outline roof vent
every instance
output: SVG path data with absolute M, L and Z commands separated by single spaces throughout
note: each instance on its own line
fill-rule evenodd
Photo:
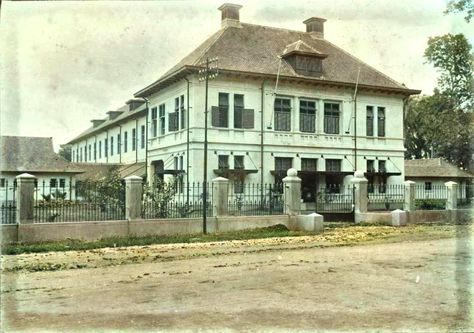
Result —
M 222 14 L 221 25 L 222 28 L 233 27 L 241 28 L 241 26 L 239 16 L 239 11 L 242 6 L 240 5 L 228 3 L 225 3 L 219 7 L 218 10 L 220 10 Z
M 306 26 L 306 32 L 310 33 L 310 35 L 314 38 L 324 38 L 324 22 L 326 22 L 326 19 L 322 18 L 315 17 L 311 17 L 303 22 Z

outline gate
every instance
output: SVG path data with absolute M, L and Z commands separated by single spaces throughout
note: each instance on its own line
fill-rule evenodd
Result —
M 355 188 L 354 185 L 328 185 L 328 186 L 319 188 L 319 190 L 316 194 L 316 212 L 324 216 L 324 221 L 337 222 L 354 222 L 354 192 Z

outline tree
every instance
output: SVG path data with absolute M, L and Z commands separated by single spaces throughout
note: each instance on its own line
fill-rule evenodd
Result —
M 68 161 L 71 161 L 71 148 L 70 146 L 62 145 L 61 144 L 58 154 L 64 158 Z
M 466 14 L 465 19 L 468 23 L 474 15 L 474 2 L 471 0 L 450 0 L 445 11 L 445 14 L 449 13 L 466 12 Z
M 474 90 L 472 55 L 470 54 L 471 46 L 463 34 L 452 35 L 451 33 L 447 35 L 432 37 L 428 41 L 428 46 L 424 54 L 427 62 L 432 64 L 440 73 L 438 80 L 438 88 L 442 94 L 446 94 L 454 103 L 454 108 L 470 108 L 473 104 Z

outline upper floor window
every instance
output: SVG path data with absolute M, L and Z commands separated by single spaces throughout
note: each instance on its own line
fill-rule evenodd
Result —
M 301 161 L 301 170 L 304 171 L 317 171 L 317 159 L 307 158 L 302 158 Z
M 326 159 L 326 171 L 329 172 L 340 172 L 341 170 L 341 160 L 339 159 Z
M 340 119 L 340 104 L 338 103 L 330 103 L 326 102 L 325 104 L 324 102 L 324 132 L 328 134 L 339 134 L 340 131 L 339 127 Z
M 110 156 L 113 156 L 114 152 L 114 137 L 112 137 L 114 136 L 110 137 Z
M 374 160 L 367 160 L 367 172 L 373 173 L 374 172 L 375 172 Z
M 151 109 L 152 119 L 151 125 L 152 124 L 151 128 L 152 132 L 152 136 L 155 137 L 157 136 L 157 108 L 155 107 Z
M 315 101 L 300 100 L 300 131 L 303 132 L 308 132 L 313 133 L 315 132 L 316 114 L 316 105 Z
M 234 169 L 237 170 L 243 170 L 245 169 L 244 162 L 244 156 L 239 156 L 235 155 L 234 158 Z
M 285 173 L 288 169 L 292 168 L 292 158 L 282 157 L 275 157 L 275 170 L 278 171 L 285 171 Z
M 141 128 L 141 149 L 144 149 L 145 147 L 146 133 L 145 129 L 145 125 L 142 125 Z
M 229 156 L 227 155 L 218 155 L 218 169 L 229 169 Z
M 217 108 L 215 107 L 212 108 L 212 126 L 215 127 L 220 127 L 227 128 L 228 126 L 228 121 L 229 99 L 229 94 L 227 93 L 219 93 L 218 98 L 218 102 L 219 104 Z
M 385 173 L 386 171 L 386 161 L 380 160 L 379 163 L 379 172 L 381 173 Z
M 121 135 L 119 134 L 117 134 L 117 153 L 120 154 L 121 154 Z
M 373 107 L 371 106 L 367 106 L 366 109 L 366 136 L 373 136 L 374 134 L 374 114 Z
M 165 104 L 161 104 L 159 107 L 159 117 L 160 131 L 160 135 L 164 135 L 165 133 Z
M 184 95 L 181 95 L 180 98 L 180 112 L 181 129 L 182 129 L 186 128 L 185 121 L 185 116 Z
M 378 107 L 377 110 L 377 119 L 378 125 L 377 123 L 378 136 L 380 137 L 384 137 L 385 135 L 385 108 L 383 107 Z
M 136 134 L 136 130 L 134 127 L 132 130 L 132 151 L 135 151 L 136 149 L 136 141 L 137 139 Z
M 290 99 L 284 98 L 276 98 L 274 103 L 275 123 L 275 131 L 291 131 L 291 103 Z
M 124 153 L 127 153 L 128 149 L 128 133 L 126 130 L 124 133 Z

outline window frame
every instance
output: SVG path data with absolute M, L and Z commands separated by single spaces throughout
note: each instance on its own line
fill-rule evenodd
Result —
M 340 134 L 340 126 L 342 110 L 341 109 L 341 102 L 325 101 L 323 109 L 324 115 L 324 134 L 331 134 L 336 135 Z M 332 109 L 337 104 L 337 110 Z M 326 107 L 330 105 L 330 109 Z
M 386 108 L 384 107 L 377 107 L 377 136 L 380 137 L 385 137 L 386 135 L 386 128 L 385 130 L 386 122 Z
M 366 106 L 366 136 L 374 136 L 374 107 L 372 106 Z M 370 114 L 369 116 L 369 112 L 370 110 Z
M 300 132 L 309 133 L 316 133 L 317 123 L 316 125 L 317 106 L 315 100 L 303 99 L 299 99 L 299 106 L 300 126 L 299 128 Z M 309 106 L 310 103 L 313 104 L 313 108 Z M 307 125 L 309 128 L 308 130 Z
M 285 97 L 276 97 L 274 100 L 274 113 L 275 131 L 287 132 L 291 131 L 291 115 L 292 107 L 291 98 Z
M 159 105 L 159 115 L 158 113 L 159 121 L 159 135 L 165 135 L 166 131 L 166 108 L 164 103 Z

